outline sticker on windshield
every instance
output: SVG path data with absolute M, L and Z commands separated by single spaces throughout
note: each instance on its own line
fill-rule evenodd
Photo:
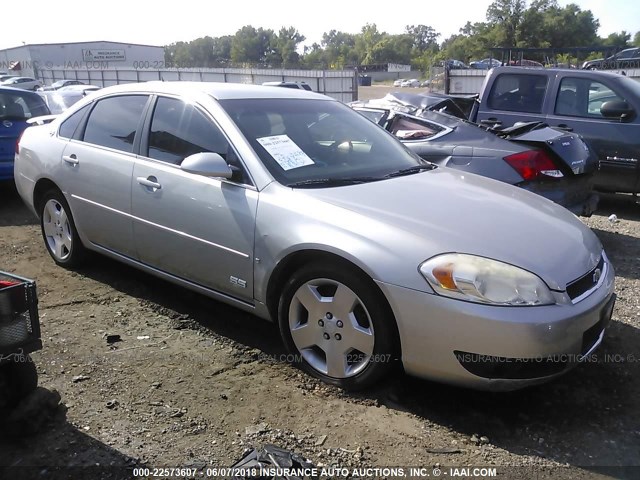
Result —
M 292 169 L 314 164 L 313 160 L 303 151 L 286 135 L 278 135 L 259 138 L 257 140 L 277 162 L 283 170 L 287 171 Z

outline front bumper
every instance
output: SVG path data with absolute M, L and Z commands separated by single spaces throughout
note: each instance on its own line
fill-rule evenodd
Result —
M 404 370 L 409 374 L 436 381 L 485 390 L 511 390 L 546 381 L 565 372 L 577 364 L 583 355 L 594 350 L 602 339 L 602 332 L 610 317 L 614 299 L 614 270 L 610 263 L 605 277 L 598 288 L 587 297 L 575 304 L 531 307 L 505 307 L 484 305 L 461 301 L 379 282 L 379 286 L 389 301 L 398 325 Z M 517 366 L 515 375 L 513 365 L 501 365 L 518 361 L 526 367 Z M 482 368 L 469 368 L 469 362 L 474 363 Z M 499 368 L 493 368 L 497 362 Z

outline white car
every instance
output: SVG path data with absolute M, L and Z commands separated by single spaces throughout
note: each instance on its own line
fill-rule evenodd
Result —
M 10 87 L 27 90 L 37 90 L 41 87 L 41 83 L 39 80 L 29 77 L 13 77 L 6 80 L 0 84 L 3 86 Z
M 400 86 L 403 87 L 411 87 L 416 88 L 420 86 L 420 82 L 419 80 L 414 78 L 415 79 L 408 79 L 403 81 Z
M 394 81 L 393 84 L 394 87 L 400 87 L 402 83 L 406 81 L 406 79 L 398 79 Z

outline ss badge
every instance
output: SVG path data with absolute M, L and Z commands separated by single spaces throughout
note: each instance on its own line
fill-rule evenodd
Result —
M 246 288 L 246 280 L 244 280 L 234 276 L 230 276 L 230 278 L 229 280 L 232 285 L 242 288 Z

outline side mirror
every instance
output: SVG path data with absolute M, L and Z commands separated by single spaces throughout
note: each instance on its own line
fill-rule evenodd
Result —
M 207 152 L 203 152 L 188 156 L 188 157 L 183 160 L 180 166 L 182 170 L 191 173 L 211 177 L 220 177 L 228 179 L 232 177 L 232 171 L 225 161 L 222 156 L 216 153 Z
M 627 102 L 623 100 L 611 100 L 603 103 L 600 109 L 601 114 L 606 118 L 625 120 L 631 119 L 635 114 L 635 112 L 633 108 L 629 106 Z

